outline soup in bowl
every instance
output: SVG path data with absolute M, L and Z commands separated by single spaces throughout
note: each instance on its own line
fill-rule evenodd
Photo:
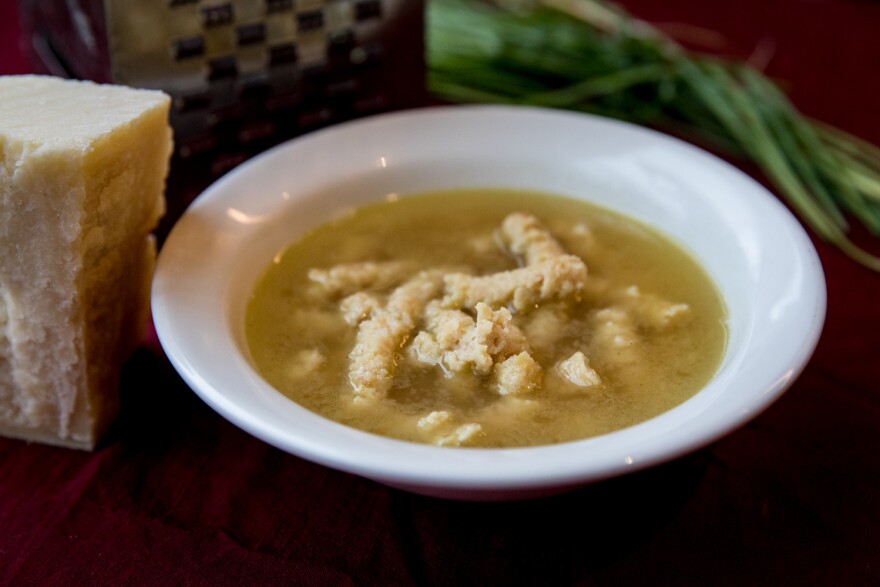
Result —
M 153 310 L 160 341 L 183 378 L 215 410 L 247 431 L 292 454 L 414 492 L 462 499 L 511 499 L 548 494 L 650 466 L 704 446 L 758 414 L 791 384 L 815 348 L 824 316 L 825 286 L 815 251 L 798 223 L 774 197 L 741 172 L 692 146 L 648 130 L 595 117 L 529 108 L 451 107 L 392 114 L 342 125 L 287 143 L 238 168 L 206 191 L 178 222 L 162 249 L 153 290 Z

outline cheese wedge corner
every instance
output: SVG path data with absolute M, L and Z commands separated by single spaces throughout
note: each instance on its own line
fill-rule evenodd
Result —
M 41 76 L 0 76 L 0 435 L 92 450 L 118 410 L 120 367 L 142 337 L 149 315 L 149 290 L 156 249 L 152 233 L 164 211 L 164 192 L 173 137 L 168 123 L 169 97 L 162 92 Z

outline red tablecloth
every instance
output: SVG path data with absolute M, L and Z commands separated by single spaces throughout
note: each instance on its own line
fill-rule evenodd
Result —
M 856 265 L 832 247 L 816 242 L 827 275 L 829 304 L 826 327 L 817 352 L 799 381 L 768 411 L 743 428 L 702 451 L 657 468 L 554 498 L 525 503 L 477 504 L 448 502 L 407 494 L 297 459 L 254 439 L 217 416 L 183 385 L 157 348 L 142 350 L 131 360 L 125 374 L 123 412 L 106 444 L 93 454 L 0 439 L 0 585 L 52 584 L 383 584 L 586 584 L 880 585 L 880 363 L 873 354 L 880 349 L 880 277 Z M 768 71 L 784 81 L 797 104 L 809 114 L 880 144 L 880 3 L 863 0 L 727 0 L 714 2 L 629 0 L 625 4 L 651 21 L 697 24 L 725 35 L 724 53 L 746 58 L 759 43 L 774 50 Z M 17 50 L 13 0 L 3 0 L 0 5 L 0 74 L 28 71 Z

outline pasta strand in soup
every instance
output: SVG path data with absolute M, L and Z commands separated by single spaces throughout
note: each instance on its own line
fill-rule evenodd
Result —
M 717 290 L 698 264 L 672 241 L 636 221 L 578 200 L 529 192 L 478 189 L 423 194 L 372 205 L 321 226 L 291 245 L 255 287 L 246 316 L 246 332 L 254 362 L 264 377 L 287 397 L 326 417 L 366 431 L 405 440 L 454 447 L 513 447 L 564 442 L 607 433 L 657 416 L 691 397 L 711 378 L 719 363 L 726 343 L 725 310 Z

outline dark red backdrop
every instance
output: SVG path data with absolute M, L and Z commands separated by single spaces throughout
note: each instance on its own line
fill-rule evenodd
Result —
M 344 584 L 423 585 L 590 583 L 849 585 L 880 584 L 880 366 L 880 277 L 855 265 L 831 247 L 816 243 L 827 274 L 829 301 L 826 328 L 815 356 L 801 378 L 780 401 L 746 427 L 698 453 L 654 469 L 555 498 L 525 503 L 493 504 L 452 503 L 410 495 L 299 460 L 246 435 L 211 412 L 178 379 L 156 348 L 140 351 L 126 368 L 124 411 L 103 449 L 90 454 L 0 439 L 0 584 Z M 749 0 L 705 2 L 694 0 L 628 0 L 624 4 L 647 20 L 704 26 L 725 35 L 724 53 L 746 58 L 758 44 L 775 48 L 767 71 L 785 81 L 796 103 L 807 113 L 880 144 L 880 3 L 866 0 Z M 0 0 L 0 74 L 29 71 L 17 50 L 13 0 Z

